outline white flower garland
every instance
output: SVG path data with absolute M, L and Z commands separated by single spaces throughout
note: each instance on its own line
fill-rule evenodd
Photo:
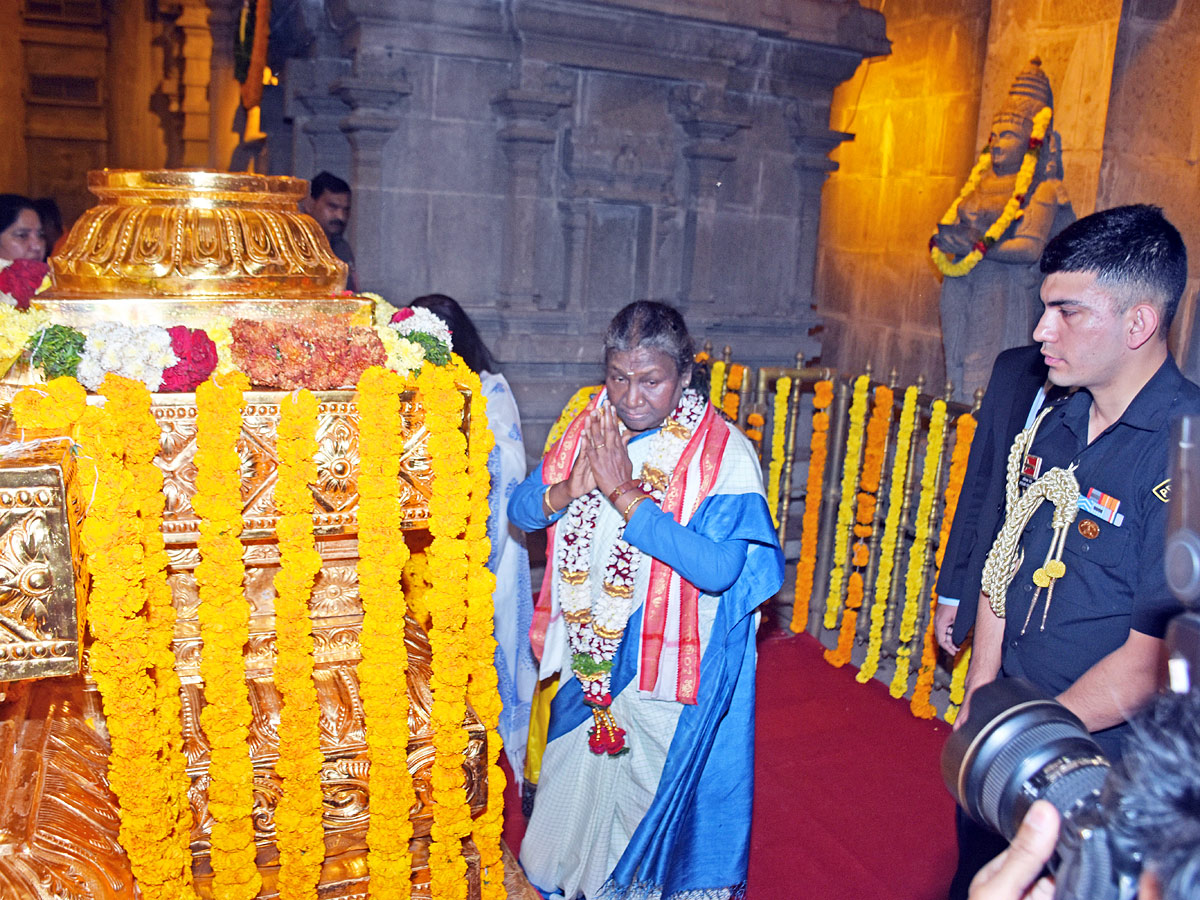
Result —
M 595 590 L 591 574 L 591 549 L 596 524 L 604 499 L 598 488 L 572 501 L 560 525 L 554 561 L 560 601 L 574 660 L 585 654 L 594 665 L 590 667 L 572 664 L 590 705 L 607 706 L 610 701 L 611 661 L 622 641 L 626 625 L 634 607 L 634 590 L 643 553 L 623 540 L 623 523 L 608 557 L 600 590 Z M 661 503 L 672 473 L 704 413 L 708 402 L 699 392 L 687 390 L 675 410 L 655 435 L 638 478 L 640 488 L 656 502 Z

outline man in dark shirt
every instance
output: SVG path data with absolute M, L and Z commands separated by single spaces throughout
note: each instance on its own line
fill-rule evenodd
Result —
M 1186 281 L 1186 252 L 1180 235 L 1155 207 L 1137 205 L 1102 211 L 1075 222 L 1048 244 L 1041 258 L 1043 314 L 1032 337 L 1041 344 L 1051 384 L 1077 391 L 1047 412 L 1020 467 L 1024 487 L 1053 469 L 1071 468 L 1078 484 L 1077 515 L 1061 534 L 1061 556 L 1054 545 L 1053 502 L 1043 502 L 1018 536 L 1017 572 L 997 599 L 981 591 L 977 605 L 972 659 L 967 678 L 967 697 L 955 727 L 968 718 L 971 692 L 998 677 L 1024 677 L 1077 714 L 1111 758 L 1118 759 L 1128 720 L 1151 699 L 1157 689 L 1166 623 L 1178 607 L 1166 586 L 1163 558 L 1169 488 L 1168 463 L 1171 421 L 1180 415 L 1200 413 L 1200 388 L 1183 378 L 1167 348 L 1167 335 Z
M 301 211 L 315 218 L 329 241 L 332 252 L 349 266 L 347 290 L 358 291 L 354 253 L 344 235 L 351 212 L 352 198 L 351 189 L 348 183 L 326 171 L 322 171 L 310 181 L 310 195 L 301 203 Z

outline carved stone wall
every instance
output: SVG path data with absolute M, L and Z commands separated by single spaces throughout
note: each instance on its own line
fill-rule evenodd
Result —
M 882 17 L 853 3 L 810 0 L 795 3 L 649 0 L 632 5 L 578 0 L 296 0 L 290 8 L 292 30 L 310 36 L 306 48 L 286 63 L 279 88 L 265 93 L 263 115 L 273 171 L 309 177 L 323 168 L 347 178 L 355 189 L 350 239 L 357 255 L 360 286 L 400 304 L 432 290 L 453 295 L 468 308 L 516 389 L 533 456 L 563 402 L 580 384 L 599 380 L 600 336 L 615 310 L 637 298 L 661 299 L 682 307 L 695 334 L 733 345 L 735 360 L 758 364 L 781 363 L 819 352 L 812 298 L 822 183 L 834 167 L 827 155 L 845 136 L 828 127 L 832 90 L 853 73 L 863 58 L 889 52 Z

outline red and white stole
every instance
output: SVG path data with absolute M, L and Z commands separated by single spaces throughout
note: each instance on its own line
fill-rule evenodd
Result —
M 644 602 L 639 662 L 639 689 L 658 699 L 674 699 L 683 703 L 696 704 L 699 690 L 701 652 L 698 619 L 698 589 L 664 563 L 651 557 L 648 591 Z M 661 508 L 682 525 L 687 524 L 715 483 L 730 431 L 710 402 L 669 478 Z M 543 484 L 553 484 L 567 479 L 579 453 L 589 414 L 607 401 L 607 390 L 599 392 L 571 423 L 543 460 Z M 559 614 L 552 599 L 553 565 L 557 526 L 548 528 L 547 565 L 530 632 L 535 657 L 541 659 L 551 618 Z

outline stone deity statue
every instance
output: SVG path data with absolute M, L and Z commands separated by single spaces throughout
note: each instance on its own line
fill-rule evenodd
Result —
M 976 389 L 985 387 L 995 357 L 1004 349 L 1029 343 L 1040 313 L 1038 260 L 1047 241 L 1075 218 L 1061 179 L 1061 141 L 1052 128 L 1053 100 L 1049 82 L 1036 57 L 1018 76 L 994 120 L 989 141 L 958 198 L 944 216 L 930 242 L 931 256 L 944 276 L 939 304 L 947 378 L 954 384 L 954 399 L 969 403 Z

